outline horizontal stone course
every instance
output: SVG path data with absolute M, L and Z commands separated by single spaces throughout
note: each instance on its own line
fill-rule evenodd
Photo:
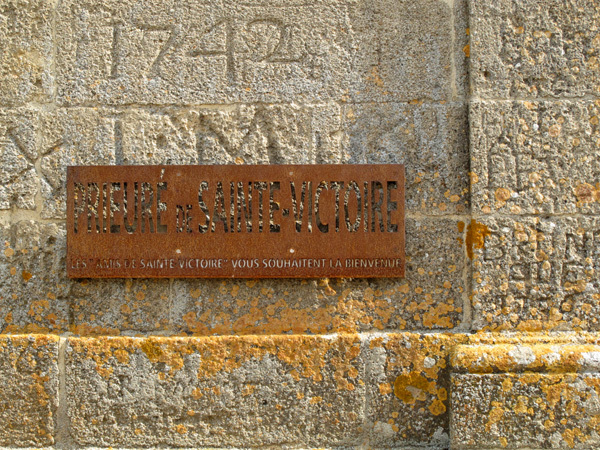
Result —
M 467 264 L 459 220 L 407 219 L 406 279 L 328 280 L 175 280 L 172 287 L 173 297 L 172 315 L 175 329 L 200 335 L 229 334 L 329 333 L 340 332 L 411 330 L 439 330 L 456 328 L 462 323 L 465 293 L 467 289 L 464 273 Z
M 314 2 L 283 2 L 276 0 L 247 3 L 243 1 L 169 2 L 105 1 L 100 5 L 91 1 L 61 2 L 57 8 L 56 56 L 58 99 L 62 104 L 77 105 L 93 103 L 108 104 L 212 104 L 236 102 L 303 102 L 354 99 L 360 101 L 385 100 L 408 101 L 417 99 L 448 100 L 465 91 L 465 53 L 454 47 L 453 33 L 466 34 L 465 1 L 460 1 L 453 5 L 437 0 L 401 4 L 387 0 L 352 3 L 329 0 Z M 462 50 L 463 38 L 455 42 Z M 453 14 L 461 19 L 453 22 Z
M 467 287 L 465 276 L 467 258 L 464 252 L 464 222 L 453 219 L 408 219 L 407 224 L 407 275 L 405 279 L 341 280 L 318 279 L 314 280 L 160 280 L 156 279 L 70 280 L 66 277 L 66 231 L 64 225 L 42 224 L 31 221 L 21 221 L 14 224 L 0 223 L 0 243 L 4 247 L 0 256 L 0 303 L 2 310 L 0 317 L 0 329 L 5 332 L 71 332 L 82 335 L 115 335 L 132 332 L 192 333 L 196 335 L 275 334 L 285 333 L 312 334 L 343 332 L 411 330 L 444 330 L 458 328 L 463 320 Z
M 495 344 L 465 345 L 459 345 L 453 348 L 450 360 L 454 373 L 483 374 L 509 372 L 513 373 L 534 372 L 569 373 L 582 373 L 591 372 L 595 373 L 600 371 L 600 347 L 594 341 L 582 343 L 553 341 L 544 342 L 543 338 L 536 342 L 512 338 L 505 343 L 501 341 Z
M 364 413 L 364 370 L 358 336 L 320 337 L 273 336 L 260 338 L 113 338 L 70 338 L 66 352 L 66 376 L 67 404 L 71 436 L 77 445 L 128 447 L 151 446 L 224 446 L 241 447 L 266 445 L 299 446 L 304 447 L 353 445 L 358 442 Z

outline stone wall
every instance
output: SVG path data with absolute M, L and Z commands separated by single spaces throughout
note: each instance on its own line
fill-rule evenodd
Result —
M 0 0 L 0 261 L 0 446 L 74 448 L 217 447 L 425 449 L 594 448 L 600 447 L 600 221 L 600 2 L 596 0 L 315 0 L 150 0 Z M 386 163 L 406 164 L 406 279 L 231 280 L 69 280 L 66 276 L 65 186 L 67 165 L 119 164 L 177 164 Z

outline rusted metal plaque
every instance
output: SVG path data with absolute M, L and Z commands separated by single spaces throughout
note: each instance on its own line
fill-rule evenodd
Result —
M 67 185 L 67 269 L 70 278 L 171 277 L 242 277 L 247 278 L 304 277 L 403 277 L 405 268 L 404 237 L 404 167 L 400 165 L 298 165 L 220 166 L 81 166 L 68 168 Z

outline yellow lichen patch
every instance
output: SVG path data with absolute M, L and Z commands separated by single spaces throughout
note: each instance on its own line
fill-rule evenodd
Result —
M 548 132 L 548 134 L 552 137 L 558 137 L 561 133 L 561 125 L 559 124 L 555 124 L 551 126 L 550 125 Z
M 199 388 L 194 388 L 192 392 L 192 397 L 197 400 L 203 397 L 204 395 Z
M 465 240 L 467 254 L 470 259 L 473 259 L 474 255 L 474 249 L 480 249 L 484 248 L 485 242 L 485 238 L 492 234 L 488 227 L 484 224 L 480 223 L 473 219 L 467 228 L 467 232 Z
M 394 395 L 405 403 L 409 404 L 413 404 L 418 400 L 424 401 L 426 397 L 425 393 L 430 392 L 434 389 L 435 383 L 434 381 L 430 381 L 419 373 L 411 372 L 412 373 L 402 374 L 397 377 L 394 383 Z
M 488 417 L 488 420 L 485 425 L 485 431 L 490 432 L 492 426 L 497 423 L 500 422 L 504 414 L 504 410 L 500 407 L 496 406 L 490 410 Z M 500 402 L 492 402 L 492 404 L 496 403 L 497 404 Z
M 379 390 L 382 395 L 386 395 L 391 393 L 392 392 L 392 388 L 390 384 L 390 383 L 385 382 L 387 383 L 380 383 L 379 386 Z
M 183 368 L 187 355 L 198 354 L 201 360 L 197 375 L 200 380 L 213 378 L 220 372 L 230 373 L 252 359 L 261 360 L 268 355 L 272 355 L 288 366 L 292 376 L 294 371 L 298 380 L 300 377 L 309 378 L 316 382 L 323 381 L 325 370 L 336 383 L 338 390 L 354 390 L 354 380 L 358 381 L 358 371 L 355 362 L 360 353 L 360 341 L 357 336 L 341 336 L 333 340 L 305 336 L 265 337 L 252 336 L 252 337 L 163 338 L 155 337 L 143 339 L 125 338 L 107 338 L 103 339 L 79 338 L 72 339 L 72 346 L 75 351 L 96 362 L 96 369 L 103 377 L 111 377 L 116 362 L 125 364 L 129 363 L 129 355 L 139 350 L 146 355 L 152 364 L 162 363 L 169 369 L 164 372 L 165 376 L 172 376 Z
M 27 282 L 31 279 L 33 275 L 28 271 L 24 271 L 26 270 L 22 271 L 22 279 L 26 282 Z
M 497 188 L 495 192 L 495 197 L 497 201 L 503 205 L 505 202 L 509 200 L 511 196 L 511 192 L 510 189 L 504 188 Z
M 422 335 L 407 333 L 406 334 L 392 335 L 382 344 L 388 356 L 386 362 L 386 372 L 394 376 L 390 380 L 393 384 L 393 391 L 395 398 L 399 399 L 403 408 L 410 408 L 421 414 L 440 415 L 446 413 L 448 394 L 444 380 L 440 375 L 447 370 L 447 357 L 453 346 L 466 340 L 466 335 L 451 334 Z M 381 395 L 386 395 L 384 391 L 379 390 Z
M 576 372 L 585 368 L 586 355 L 594 355 L 600 353 L 600 347 L 592 344 L 563 344 L 559 346 L 555 344 L 512 344 L 499 343 L 492 345 L 476 345 L 458 346 L 452 354 L 452 365 L 457 370 L 472 373 L 488 373 L 499 372 L 530 371 L 556 373 Z
M 565 429 L 563 433 L 562 434 L 563 438 L 567 444 L 570 448 L 574 448 L 576 443 L 576 438 L 580 441 L 584 441 L 585 440 L 580 438 L 582 438 L 582 433 L 581 429 L 577 428 L 572 428 L 574 429 Z
M 574 188 L 574 193 L 576 197 L 578 202 L 578 207 L 581 204 L 596 202 L 600 200 L 600 183 L 597 183 L 595 187 L 588 183 L 581 183 Z
M 446 407 L 443 401 L 436 399 L 430 404 L 428 408 L 432 414 L 436 416 L 442 414 L 446 412 Z

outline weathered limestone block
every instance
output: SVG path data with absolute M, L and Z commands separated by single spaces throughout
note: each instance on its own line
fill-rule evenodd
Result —
M 516 214 L 565 213 L 596 213 L 600 212 L 600 112 L 600 101 L 582 100 L 574 101 L 565 100 L 561 101 L 485 101 L 472 103 L 470 116 L 472 201 L 476 212 L 486 214 L 496 212 Z
M 600 429 L 600 345 L 546 344 L 498 344 L 477 346 L 458 346 L 452 356 L 451 411 L 451 434 L 452 448 L 460 449 L 535 448 L 597 448 L 600 443 L 599 433 Z
M 599 330 L 600 326 L 598 318 L 600 311 L 600 280 L 598 276 L 600 260 L 599 230 L 600 221 L 594 217 L 508 218 L 489 218 L 481 218 L 481 223 L 474 221 L 469 226 L 468 238 L 473 252 L 473 305 L 474 325 L 476 329 L 504 330 L 517 329 L 530 331 L 543 330 Z
M 175 280 L 172 287 L 173 307 L 172 305 L 174 330 L 201 335 L 224 334 L 258 334 L 355 332 L 379 330 L 452 329 L 462 324 L 467 285 L 465 272 L 467 264 L 462 241 L 463 234 L 457 220 L 408 219 L 406 224 L 407 262 L 405 279 L 321 280 Z
M 11 225 L 0 222 L 0 242 L 2 246 L 0 257 L 0 331 L 4 333 L 11 332 L 60 332 L 67 330 L 68 320 L 68 306 L 65 299 L 69 291 L 69 282 L 66 276 L 66 231 L 63 225 L 53 224 L 42 224 L 31 221 L 21 221 Z
M 32 335 L 28 336 L 0 336 L 0 445 L 10 447 L 48 446 L 54 444 L 56 411 L 58 400 L 58 338 L 53 336 Z
M 66 354 L 67 403 L 71 434 L 77 445 L 128 447 L 167 446 L 179 447 L 220 446 L 246 447 L 266 445 L 304 447 L 346 445 L 356 444 L 363 420 L 365 387 L 360 341 L 357 336 L 342 335 L 337 337 L 282 336 L 257 338 L 219 337 L 193 338 L 70 338 Z
M 355 54 L 355 62 L 351 88 L 351 99 L 358 101 L 378 101 L 449 100 L 464 92 L 466 87 L 466 56 L 463 51 L 466 28 L 466 2 L 462 0 L 451 2 L 435 0 L 416 1 L 372 0 L 356 2 L 352 5 L 351 12 L 352 27 L 356 37 L 358 48 Z M 461 37 L 454 40 L 455 33 Z M 453 14 L 458 18 L 454 22 Z
M 406 167 L 406 208 L 410 211 L 417 211 L 428 215 L 461 214 L 468 210 L 469 205 L 468 156 L 468 128 L 467 107 L 460 103 L 436 104 L 365 103 L 346 105 L 344 116 L 344 130 L 349 136 L 348 154 L 350 163 L 404 163 Z
M 184 1 L 105 1 L 100 4 L 93 0 L 61 2 L 58 8 L 57 44 L 58 94 L 63 103 L 74 104 L 91 101 L 115 104 L 145 103 L 160 104 L 225 103 L 235 101 L 305 101 L 341 97 L 351 67 L 353 39 L 346 3 L 336 0 L 324 0 L 316 2 L 264 0 L 258 2 Z
M 121 125 L 123 140 L 123 163 L 130 164 L 267 164 L 342 162 L 341 145 L 343 138 L 340 122 L 341 113 L 338 104 L 300 106 L 296 105 L 237 105 L 195 109 L 135 110 L 123 115 Z
M 600 3 L 596 0 L 577 0 L 566 2 L 559 0 L 530 1 L 526 0 L 505 0 L 497 2 L 477 1 L 470 2 L 471 14 L 470 28 L 471 34 L 471 64 L 472 86 L 476 95 L 489 98 L 500 97 L 570 97 L 600 94 L 600 36 L 599 32 L 600 16 Z
M 52 68 L 53 39 L 52 34 L 52 14 L 53 0 L 4 0 L 0 5 L 0 105 L 16 106 L 32 101 L 47 101 L 52 92 L 54 82 Z
M 367 412 L 369 448 L 414 448 L 447 449 L 449 445 L 449 383 L 450 373 L 448 361 L 449 354 L 455 345 L 466 342 L 467 336 L 462 334 L 439 334 L 423 335 L 404 333 L 370 337 L 365 344 L 365 361 L 369 377 L 367 385 L 370 406 Z
M 88 165 L 115 164 L 116 154 L 115 118 L 111 117 L 110 112 L 98 110 L 94 108 L 73 108 L 71 109 L 60 109 L 44 114 L 42 125 L 43 139 L 41 143 L 41 189 L 43 200 L 42 218 L 61 219 L 66 218 L 66 169 L 68 165 Z
M 313 2 L 266 0 L 251 3 L 239 1 L 174 2 L 104 1 L 101 5 L 89 0 L 61 2 L 58 8 L 57 44 L 58 96 L 64 104 L 80 104 L 91 101 L 106 104 L 196 104 L 201 103 L 311 101 L 354 99 L 360 101 L 377 99 L 407 101 L 416 99 L 447 100 L 463 94 L 466 85 L 464 42 L 466 1 L 459 1 L 453 6 L 442 0 L 402 3 L 385 0 L 354 3 L 331 0 Z M 452 38 L 456 31 L 461 39 Z
M 69 310 L 72 318 L 69 328 L 71 332 L 81 335 L 115 335 L 140 332 L 158 332 L 170 329 L 170 280 L 154 279 L 83 279 L 72 281 L 69 299 Z
M 39 115 L 35 110 L 23 108 L 17 109 L 0 109 L 0 210 L 15 208 L 32 210 L 36 208 L 36 195 L 39 191 L 40 180 L 35 170 L 35 164 L 38 157 L 37 138 Z

